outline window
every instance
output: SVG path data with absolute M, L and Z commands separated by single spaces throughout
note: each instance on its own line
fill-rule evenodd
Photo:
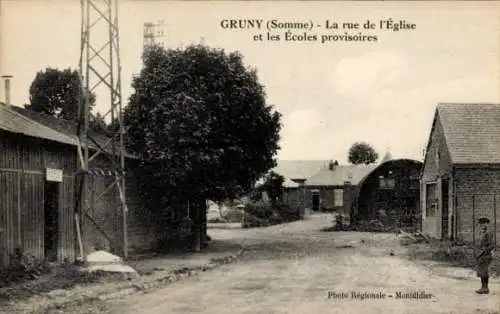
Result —
M 394 189 L 395 187 L 395 179 L 393 178 L 386 178 L 382 176 L 380 176 L 379 179 L 379 188 L 384 189 Z
M 382 188 L 386 188 L 386 182 L 383 176 L 380 176 L 379 179 L 379 187 Z
M 426 187 L 426 201 L 425 216 L 428 217 L 432 217 L 436 215 L 438 205 L 437 190 L 437 184 L 433 183 L 431 184 L 427 184 Z
M 334 206 L 338 207 L 339 206 L 343 206 L 343 189 L 335 189 L 334 192 Z
M 395 186 L 395 179 L 391 178 L 387 178 L 386 180 L 386 184 L 387 188 L 393 189 Z

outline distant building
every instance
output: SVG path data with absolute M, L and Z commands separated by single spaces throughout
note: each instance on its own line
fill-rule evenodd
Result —
M 377 220 L 386 226 L 413 227 L 417 227 L 420 222 L 420 201 L 419 179 L 422 163 L 418 161 L 409 159 L 394 159 L 384 158 L 382 162 L 375 167 L 359 181 L 354 191 L 351 212 L 351 222 L 357 223 L 363 221 Z M 386 154 L 386 157 L 391 155 Z
M 353 191 L 360 181 L 371 171 L 377 166 L 373 164 L 369 165 L 340 165 L 334 162 L 330 162 L 327 167 L 322 168 L 305 182 L 306 190 L 306 208 L 309 208 L 313 211 L 334 212 L 342 213 L 348 215 L 351 207 Z
M 324 160 L 279 160 L 273 171 L 281 175 L 285 178 L 284 186 L 283 201 L 291 207 L 300 209 L 303 216 L 306 208 L 306 190 L 305 181 L 308 179 L 320 170 L 328 165 L 328 161 Z
M 436 238 L 472 241 L 477 230 L 477 219 L 486 216 L 491 220 L 498 237 L 499 230 L 498 225 L 500 201 L 500 104 L 439 104 L 436 108 L 427 146 L 421 179 L 422 229 L 424 233 Z
M 393 159 L 388 151 L 381 162 L 377 164 L 341 165 L 336 161 L 288 161 L 284 164 L 279 161 L 275 171 L 281 174 L 285 177 L 284 201 L 291 206 L 296 206 L 316 212 L 336 212 L 350 217 L 354 221 L 377 219 L 386 224 L 403 222 L 404 218 L 409 218 L 409 223 L 416 224 L 409 217 L 420 216 L 420 204 L 419 175 L 421 170 L 422 162 L 406 159 Z

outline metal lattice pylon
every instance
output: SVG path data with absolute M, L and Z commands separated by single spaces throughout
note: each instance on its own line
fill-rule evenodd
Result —
M 82 81 L 82 95 L 79 108 L 78 133 L 79 140 L 77 161 L 79 168 L 76 179 L 76 193 L 75 201 L 78 239 L 82 258 L 86 257 L 82 243 L 82 227 L 80 223 L 84 220 L 88 221 L 117 248 L 121 248 L 123 257 L 127 258 L 127 208 L 125 192 L 125 154 L 123 142 L 124 132 L 122 110 L 121 69 L 119 50 L 118 0 L 81 0 L 81 48 L 79 68 Z M 98 201 L 110 193 L 118 203 L 115 209 L 121 211 L 121 218 L 122 244 L 118 243 L 117 239 L 108 233 L 92 216 L 90 212 Z M 89 122 L 92 118 L 89 94 L 99 90 L 101 98 L 97 102 L 97 106 L 100 110 L 104 109 L 103 120 L 113 122 L 116 127 L 111 130 L 102 130 L 110 136 L 104 138 L 94 132 L 89 132 Z M 91 200 L 87 198 L 89 176 L 101 175 L 110 175 L 114 178 L 96 198 Z M 111 169 L 102 170 L 97 166 L 98 171 L 94 171 L 93 162 L 99 156 L 104 156 L 111 163 Z M 105 99 L 106 93 L 111 98 Z
M 152 23 L 150 22 L 144 23 L 143 45 L 144 50 L 151 46 L 156 45 L 156 44 L 163 45 L 161 41 L 159 42 L 155 39 L 164 37 L 163 24 L 163 20 L 161 20 L 156 23 Z

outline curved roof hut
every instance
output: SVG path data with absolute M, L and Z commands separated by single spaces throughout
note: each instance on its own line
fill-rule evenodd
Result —
M 391 225 L 398 224 L 399 226 L 416 223 L 419 216 L 419 204 L 420 198 L 419 177 L 422 166 L 420 161 L 409 159 L 388 159 L 382 161 L 379 165 L 369 172 L 359 183 L 354 191 L 353 200 L 351 211 L 351 221 L 355 222 L 365 221 L 378 220 L 385 225 Z

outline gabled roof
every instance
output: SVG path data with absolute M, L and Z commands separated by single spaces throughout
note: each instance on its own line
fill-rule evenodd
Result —
M 306 180 L 316 173 L 320 169 L 325 167 L 328 165 L 328 161 L 324 160 L 277 160 L 277 166 L 271 170 L 281 175 L 285 178 L 285 182 L 283 184 L 284 187 L 297 187 L 300 185 L 295 182 L 291 181 L 294 179 L 299 179 Z
M 446 103 L 441 103 L 437 105 L 436 114 L 442 126 L 448 150 L 453 164 L 495 164 L 500 163 L 500 104 L 468 104 Z
M 285 177 L 285 181 L 283 183 L 283 187 L 292 188 L 296 188 L 300 186 L 299 184 L 289 179 L 286 179 Z
M 328 165 L 328 161 L 324 160 L 277 160 L 277 166 L 271 170 L 283 176 L 287 179 L 302 179 L 306 180 L 316 173 L 320 169 L 325 167 Z
M 371 164 L 369 165 L 341 165 L 335 166 L 333 170 L 326 168 L 319 170 L 315 175 L 308 179 L 305 183 L 308 186 L 342 186 L 348 180 L 352 185 L 356 185 L 369 173 L 379 165 L 375 164 Z
M 25 109 L 21 107 L 11 106 L 4 103 L 0 103 L 0 129 L 10 132 L 16 133 L 70 145 L 77 146 L 78 144 L 77 128 L 76 123 L 70 121 L 58 119 L 54 117 L 41 113 Z M 93 132 L 92 137 L 101 147 L 105 147 L 109 137 L 104 134 Z M 131 154 L 125 153 L 126 158 L 136 158 Z M 95 144 L 89 143 L 89 147 L 93 148 L 97 148 Z

